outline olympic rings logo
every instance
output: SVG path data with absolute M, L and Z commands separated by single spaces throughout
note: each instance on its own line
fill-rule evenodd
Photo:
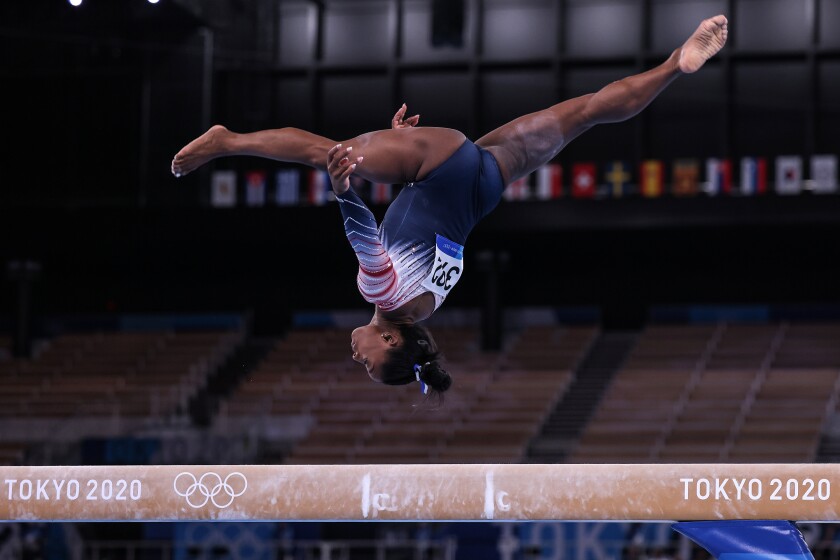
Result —
M 219 509 L 230 507 L 236 497 L 243 495 L 247 488 L 247 479 L 242 473 L 236 472 L 230 473 L 223 479 L 219 474 L 212 472 L 205 473 L 199 478 L 188 472 L 182 472 L 174 479 L 174 489 L 177 495 L 184 497 L 189 505 L 195 509 L 203 507 L 209 502 Z M 179 482 L 183 478 L 186 482 Z

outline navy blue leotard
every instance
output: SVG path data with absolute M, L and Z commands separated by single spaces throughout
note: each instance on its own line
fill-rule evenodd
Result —
M 467 139 L 447 160 L 420 181 L 406 184 L 388 209 L 381 225 L 377 226 L 374 216 L 352 189 L 337 197 L 344 220 L 345 231 L 359 262 L 358 287 L 364 298 L 384 310 L 396 309 L 424 292 L 431 291 L 435 296 L 435 309 L 440 306 L 451 286 L 441 274 L 446 272 L 446 265 L 439 265 L 439 257 L 459 253 L 473 227 L 498 204 L 504 189 L 504 183 L 495 157 Z M 439 289 L 429 289 L 433 276 Z M 462 269 L 462 265 L 457 268 L 456 282 Z

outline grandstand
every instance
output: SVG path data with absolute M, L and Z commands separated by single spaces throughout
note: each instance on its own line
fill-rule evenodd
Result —
M 136 433 L 151 427 L 177 425 L 187 417 L 189 403 L 206 384 L 208 378 L 230 355 L 233 349 L 241 343 L 243 332 L 168 332 L 105 332 L 64 334 L 43 342 L 34 357 L 0 361 L 0 425 L 2 429 L 3 459 L 9 464 L 22 464 L 27 447 L 42 446 L 49 455 L 49 447 L 76 442 L 85 437 Z
M 253 425 L 299 426 L 273 436 L 250 461 L 298 464 L 527 462 L 531 442 L 542 433 L 552 413 L 569 406 L 569 389 L 582 381 L 578 372 L 605 333 L 595 326 L 534 326 L 507 333 L 500 351 L 481 351 L 478 330 L 470 327 L 441 327 L 435 334 L 447 342 L 446 361 L 457 383 L 441 407 L 426 401 L 414 385 L 396 388 L 370 383 L 347 352 L 348 328 L 298 328 L 267 342 L 268 352 L 248 370 L 239 369 L 223 386 L 210 427 L 225 435 L 234 427 Z M 818 459 L 818 449 L 834 418 L 840 386 L 840 323 L 798 323 L 744 324 L 720 322 L 706 325 L 650 325 L 637 334 L 626 358 L 601 384 L 593 411 L 581 421 L 582 430 L 565 462 L 811 462 Z M 0 361 L 0 422 L 3 426 L 3 460 L 8 464 L 22 463 L 34 442 L 18 441 L 29 433 L 43 446 L 91 436 L 139 434 L 158 428 L 193 425 L 193 404 L 225 371 L 224 367 L 247 342 L 248 334 L 241 330 L 189 332 L 179 331 L 67 333 L 41 342 L 35 357 Z
M 649 327 L 640 335 L 638 344 L 613 379 L 571 459 L 578 462 L 631 460 L 664 462 L 814 462 L 822 432 L 836 409 L 840 377 L 840 356 L 836 346 L 837 324 L 817 325 L 809 324 L 733 325 L 722 323 L 703 327 Z
M 630 343 L 625 356 L 608 374 L 589 379 L 585 374 L 612 334 L 595 325 L 532 324 L 506 330 L 500 350 L 482 350 L 480 330 L 471 326 L 441 326 L 434 329 L 456 383 L 441 407 L 425 402 L 416 385 L 393 388 L 371 383 L 347 351 L 348 327 L 296 327 L 277 337 L 257 337 L 247 329 L 66 332 L 37 342 L 33 358 L 4 358 L 0 363 L 2 390 L 0 458 L 4 464 L 27 464 L 85 456 L 92 437 L 125 445 L 126 439 L 159 439 L 162 445 L 175 434 L 182 443 L 208 432 L 232 448 L 236 439 L 249 439 L 243 462 L 300 464 L 443 463 L 532 463 L 535 442 L 551 438 L 550 424 L 558 412 L 572 408 L 582 383 L 600 379 L 590 413 L 578 411 L 579 434 L 561 460 L 574 463 L 743 462 L 815 462 L 832 437 L 840 388 L 840 323 L 791 321 L 758 323 L 718 321 L 707 324 L 650 324 L 640 331 L 621 334 Z M 78 546 L 87 551 L 117 550 L 163 554 L 167 543 L 110 542 L 107 532 L 87 534 L 83 530 Z M 255 343 L 264 348 L 260 358 L 242 364 L 242 351 Z M 359 541 L 333 541 L 337 548 L 353 550 Z M 248 432 L 252 426 L 274 426 L 273 430 Z M 302 540 L 290 548 L 315 546 Z M 160 463 L 164 454 L 147 457 Z

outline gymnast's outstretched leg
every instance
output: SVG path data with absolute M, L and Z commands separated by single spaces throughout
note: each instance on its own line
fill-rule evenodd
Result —
M 294 128 L 284 128 L 241 134 L 233 132 L 221 125 L 215 125 L 185 146 L 172 159 L 171 172 L 178 177 L 185 175 L 214 159 L 229 156 L 253 156 L 303 164 L 322 169 L 327 165 L 324 155 L 336 142 L 327 138 Z
M 598 124 L 624 121 L 639 113 L 680 74 L 695 72 L 725 45 L 728 31 L 726 16 L 719 15 L 703 21 L 691 37 L 662 64 L 648 71 L 612 83 L 597 92 L 568 100 L 541 111 L 520 117 L 480 138 L 476 144 L 491 152 L 499 164 L 505 183 L 527 175 L 550 160 L 566 145 L 582 133 Z
M 354 173 L 365 179 L 378 182 L 397 184 L 419 180 L 446 160 L 465 140 L 464 135 L 456 130 L 430 127 L 396 129 L 373 131 L 342 142 L 342 156 L 359 163 Z M 174 157 L 171 166 L 172 174 L 182 176 L 218 157 L 247 155 L 307 165 L 322 170 L 327 170 L 327 154 L 338 142 L 297 128 L 285 128 L 265 130 L 244 134 L 235 133 L 220 125 L 216 125 L 181 149 Z

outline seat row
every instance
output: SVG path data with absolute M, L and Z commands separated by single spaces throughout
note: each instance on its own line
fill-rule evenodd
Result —
M 371 383 L 364 371 L 351 358 L 348 330 L 334 329 L 293 332 L 278 341 L 264 361 L 223 405 L 221 414 L 228 417 L 270 417 L 298 416 L 310 419 L 312 426 L 305 438 L 296 442 L 284 460 L 291 463 L 376 462 L 520 461 L 531 437 L 537 433 L 544 419 L 564 394 L 573 377 L 573 369 L 597 332 L 594 328 L 534 327 L 509 335 L 501 352 L 481 352 L 478 329 L 456 328 L 435 329 L 434 336 L 445 352 L 444 366 L 454 379 L 442 407 L 425 400 L 417 384 L 395 387 Z
M 824 424 L 834 411 L 840 380 L 840 352 L 837 345 L 838 325 L 789 325 L 783 323 L 764 325 L 736 325 L 722 324 L 697 327 L 651 327 L 643 333 L 636 347 L 612 381 L 570 460 L 576 462 L 657 461 L 661 462 L 720 461 L 741 462 L 764 461 L 797 462 L 814 460 Z

